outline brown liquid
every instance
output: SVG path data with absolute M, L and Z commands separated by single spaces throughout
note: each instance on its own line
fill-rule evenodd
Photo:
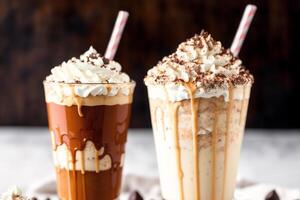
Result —
M 52 103 L 47 103 L 49 126 L 50 131 L 54 133 L 53 140 L 53 147 L 55 151 L 59 145 L 66 144 L 70 153 L 70 159 L 73 167 L 69 169 L 57 169 L 57 185 L 59 197 L 64 200 L 110 200 L 115 199 L 119 196 L 121 183 L 122 168 L 121 163 L 122 155 L 125 151 L 125 145 L 127 138 L 127 132 L 130 116 L 131 104 L 115 105 L 83 106 L 79 107 L 75 105 L 71 106 L 65 106 Z M 97 150 L 104 147 L 104 155 L 109 155 L 112 161 L 112 167 L 108 170 L 100 171 L 99 160 L 101 156 L 97 155 L 95 161 L 96 171 L 86 171 L 84 164 L 84 152 L 82 154 L 80 161 L 81 170 L 75 170 L 75 159 L 76 151 L 83 151 L 87 141 L 93 142 Z M 79 117 L 78 109 L 82 115 Z
M 122 168 L 117 168 L 119 169 L 113 170 L 102 171 L 99 173 L 87 171 L 83 174 L 79 171 L 77 171 L 73 174 L 70 170 L 62 169 L 57 169 L 57 186 L 58 192 L 60 199 L 65 200 L 70 200 L 68 192 L 69 188 L 69 181 L 73 184 L 73 188 L 71 188 L 72 193 L 74 199 L 76 194 L 76 199 L 82 200 L 86 199 L 87 200 L 97 200 L 101 199 L 110 200 L 116 199 L 119 195 L 120 187 L 121 186 Z M 70 180 L 68 177 L 70 173 Z

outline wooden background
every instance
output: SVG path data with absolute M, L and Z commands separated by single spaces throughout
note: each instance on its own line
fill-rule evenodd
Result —
M 156 64 L 159 59 L 175 50 L 178 43 L 205 29 L 222 42 L 226 47 L 230 46 L 244 8 L 247 3 L 255 3 L 259 7 L 240 56 L 244 63 L 253 73 L 255 77 L 255 85 L 253 89 L 249 110 L 248 127 L 265 128 L 300 128 L 298 120 L 300 111 L 298 104 L 299 82 L 299 70 L 300 18 L 300 1 L 294 0 L 285 1 L 279 0 L 249 1 L 233 0 L 229 1 L 203 0 L 183 0 L 163 1 L 153 0 L 149 1 L 133 0 L 129 1 L 69 0 L 44 1 L 38 0 L 0 0 L 0 82 L 1 86 L 0 103 L 0 125 L 47 125 L 42 82 L 52 67 L 74 56 L 78 56 L 92 45 L 101 52 L 105 50 L 118 10 L 122 9 L 130 11 L 129 21 L 115 59 L 122 64 L 124 70 L 137 82 L 131 127 L 150 127 L 146 90 L 142 81 L 147 69 Z

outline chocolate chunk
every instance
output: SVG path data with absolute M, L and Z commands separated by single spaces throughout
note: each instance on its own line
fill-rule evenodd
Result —
M 273 191 L 269 192 L 265 198 L 265 200 L 280 200 L 280 199 L 276 191 L 275 190 L 271 190 Z
M 143 198 L 138 191 L 135 191 L 131 193 L 128 200 L 143 200 Z
M 95 59 L 96 59 L 100 56 L 95 53 L 91 53 L 93 54 L 90 54 L 88 58 Z
M 31 200 L 39 200 L 35 197 L 32 197 Z
M 105 64 L 109 64 L 109 59 L 108 59 L 104 57 L 103 58 L 103 63 Z
M 45 200 L 51 200 L 48 196 Z

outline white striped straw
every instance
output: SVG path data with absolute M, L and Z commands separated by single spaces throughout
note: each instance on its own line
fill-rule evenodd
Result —
M 109 43 L 106 50 L 105 55 L 104 57 L 108 59 L 113 60 L 114 57 L 118 48 L 119 43 L 125 26 L 129 15 L 129 13 L 125 11 L 119 11 L 115 24 L 113 30 Z
M 248 4 L 246 7 L 241 20 L 237 31 L 230 49 L 234 56 L 237 56 L 239 53 L 242 46 L 252 20 L 257 9 L 258 8 L 254 5 Z

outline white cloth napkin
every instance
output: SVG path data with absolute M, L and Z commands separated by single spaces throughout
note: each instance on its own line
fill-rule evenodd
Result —
M 284 188 L 276 186 L 264 184 L 254 184 L 250 182 L 246 181 L 240 181 L 236 190 L 234 200 L 265 200 L 266 195 L 271 191 L 275 189 L 281 200 L 300 200 L 300 189 L 292 189 Z M 128 200 L 129 194 L 133 191 L 137 191 L 143 196 L 145 200 L 161 200 L 159 182 L 157 178 L 147 178 L 139 176 L 133 175 L 127 175 L 124 179 L 122 194 L 119 200 Z M 54 180 L 47 180 L 33 186 L 27 193 L 30 196 L 35 196 L 40 200 L 44 200 L 49 197 L 52 200 L 58 200 L 56 193 L 56 186 Z
M 300 200 L 300 190 L 298 189 L 292 189 L 282 188 L 277 186 L 262 184 L 254 184 L 256 185 L 249 186 L 242 188 L 238 188 L 235 193 L 235 199 L 238 200 L 264 200 L 266 196 L 270 191 L 275 190 L 281 200 Z

